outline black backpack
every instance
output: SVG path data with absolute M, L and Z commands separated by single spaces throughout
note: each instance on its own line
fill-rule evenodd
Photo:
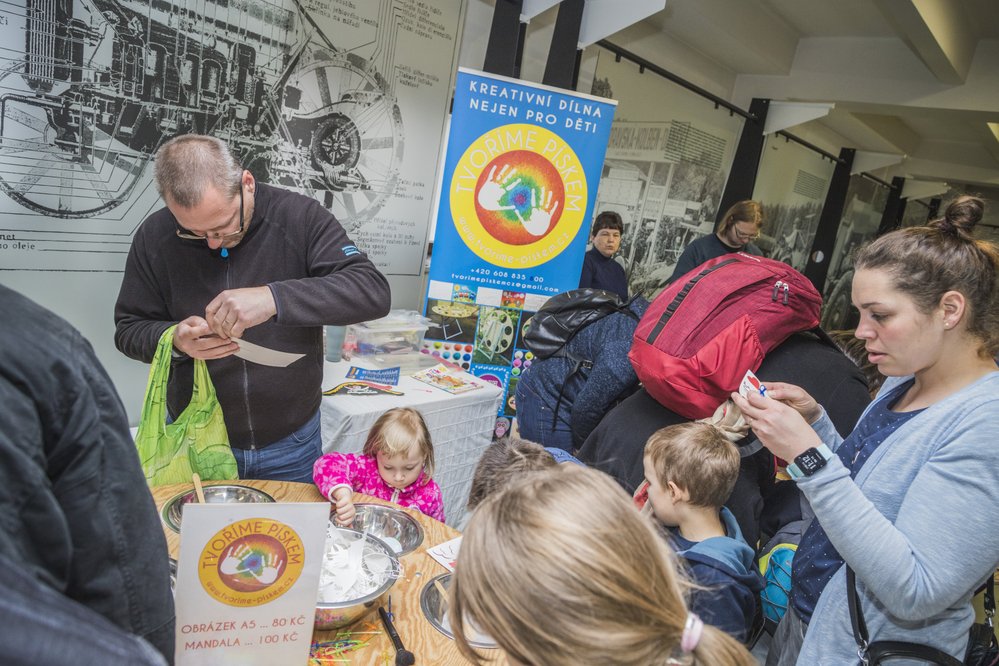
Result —
M 617 294 L 605 290 L 590 288 L 581 288 L 564 292 L 549 299 L 533 316 L 524 337 L 524 345 L 539 359 L 546 359 L 555 356 L 564 356 L 573 358 L 565 348 L 569 341 L 584 327 L 606 316 L 619 312 L 628 314 L 637 321 L 640 317 L 630 310 L 630 305 L 633 299 L 623 303 Z

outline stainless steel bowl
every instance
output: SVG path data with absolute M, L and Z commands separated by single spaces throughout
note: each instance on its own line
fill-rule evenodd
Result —
M 447 603 L 442 598 L 436 583 L 438 581 L 445 590 L 449 589 L 452 573 L 445 573 L 433 578 L 423 587 L 420 597 L 420 605 L 424 615 L 433 627 L 450 639 L 454 640 L 454 635 L 447 617 Z M 491 638 L 481 634 L 474 637 L 470 636 L 468 642 L 474 647 L 486 649 L 494 649 L 499 647 Z
M 176 559 L 172 558 L 168 558 L 169 563 L 170 579 L 170 585 L 172 593 L 176 594 L 175 593 L 177 574 L 177 568 L 178 564 Z
M 251 487 L 232 484 L 206 485 L 203 489 L 206 503 L 274 503 L 273 497 L 262 491 Z M 162 510 L 162 518 L 166 525 L 176 532 L 180 532 L 183 508 L 187 504 L 197 502 L 195 490 L 193 489 L 175 496 L 165 503 Z
M 384 582 L 375 590 L 364 597 L 338 602 L 317 601 L 314 626 L 319 630 L 329 630 L 342 628 L 354 623 L 371 611 L 384 603 L 389 591 L 399 577 L 399 561 L 392 548 L 374 535 L 345 527 L 331 526 L 331 528 L 357 539 L 366 539 L 372 547 L 389 558 L 390 564 L 389 571 Z
M 355 503 L 356 516 L 352 525 L 354 529 L 374 535 L 390 546 L 398 557 L 410 553 L 422 544 L 424 537 L 423 529 L 415 519 L 407 513 L 399 509 L 384 505 L 368 503 Z

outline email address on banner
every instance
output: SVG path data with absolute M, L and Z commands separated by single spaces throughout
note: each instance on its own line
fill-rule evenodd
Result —
M 543 287 L 536 284 L 530 284 L 505 280 L 490 279 L 476 276 L 452 273 L 451 280 L 459 282 L 470 282 L 488 286 L 502 287 L 508 290 L 514 290 L 535 293 L 558 293 L 558 289 L 554 287 Z

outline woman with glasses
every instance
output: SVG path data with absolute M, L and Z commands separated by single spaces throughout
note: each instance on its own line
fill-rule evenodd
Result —
M 729 253 L 738 252 L 762 256 L 762 251 L 752 242 L 759 238 L 763 221 L 763 212 L 760 204 L 752 200 L 744 200 L 733 205 L 726 212 L 716 232 L 702 237 L 689 244 L 682 253 L 673 272 L 670 282 L 677 279 L 709 260 Z

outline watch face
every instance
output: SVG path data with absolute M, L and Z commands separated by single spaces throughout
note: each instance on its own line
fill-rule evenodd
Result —
M 795 458 L 795 463 L 805 476 L 809 476 L 823 467 L 827 461 L 825 457 L 816 449 L 812 448 L 804 452 Z

